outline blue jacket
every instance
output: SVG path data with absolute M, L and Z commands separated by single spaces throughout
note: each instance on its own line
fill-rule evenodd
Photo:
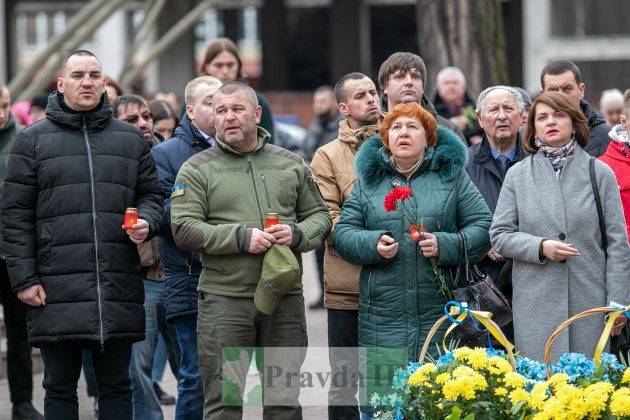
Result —
M 192 123 L 188 116 L 184 115 L 181 124 L 176 130 L 173 138 L 160 144 L 151 150 L 157 168 L 159 180 L 164 196 L 163 206 L 164 210 L 163 222 L 159 234 L 159 248 L 166 276 L 165 303 L 166 318 L 170 319 L 181 316 L 197 314 L 197 286 L 202 267 L 199 255 L 181 251 L 177 248 L 172 236 L 170 224 L 171 192 L 178 172 L 181 167 L 189 158 L 211 146 L 201 133 Z

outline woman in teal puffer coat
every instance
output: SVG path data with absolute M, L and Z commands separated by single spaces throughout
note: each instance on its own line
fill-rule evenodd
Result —
M 349 200 L 344 204 L 341 218 L 334 230 L 332 241 L 337 252 L 346 260 L 363 266 L 360 276 L 359 331 L 359 347 L 368 348 L 366 354 L 382 367 L 380 374 L 369 367 L 367 374 L 368 386 L 390 378 L 395 366 L 403 366 L 410 360 L 417 360 L 419 351 L 431 326 L 441 315 L 448 299 L 439 289 L 430 258 L 434 257 L 448 287 L 452 287 L 451 267 L 458 265 L 460 244 L 457 231 L 466 237 L 468 255 L 471 262 L 478 262 L 490 249 L 489 232 L 492 216 L 483 198 L 464 170 L 468 152 L 458 136 L 446 128 L 438 127 L 434 118 L 416 103 L 396 105 L 385 117 L 380 128 L 380 138 L 376 136 L 367 141 L 358 152 L 356 160 L 357 180 Z M 410 207 L 415 220 L 410 220 L 398 212 L 387 212 L 384 208 L 384 197 L 395 186 L 411 187 L 412 194 Z M 409 228 L 411 222 L 423 222 L 427 232 L 419 243 L 412 240 Z M 379 389 L 370 388 L 367 395 Z

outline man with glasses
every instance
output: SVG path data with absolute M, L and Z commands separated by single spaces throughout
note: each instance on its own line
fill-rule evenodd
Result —
M 150 241 L 138 245 L 138 250 L 143 271 L 145 275 L 144 285 L 146 330 L 144 341 L 138 342 L 133 344 L 130 368 L 130 375 L 132 383 L 134 418 L 142 419 L 147 418 L 156 419 L 163 418 L 160 402 L 154 390 L 151 375 L 155 351 L 160 333 L 168 339 L 168 331 L 160 331 L 158 325 L 167 325 L 163 322 L 159 323 L 157 309 L 159 302 L 164 300 L 164 272 L 158 248 L 158 239 L 154 238 Z M 142 97 L 135 95 L 123 95 L 118 97 L 111 103 L 114 117 L 133 125 L 139 130 L 152 147 L 157 145 L 164 141 L 163 137 L 153 131 L 153 125 L 152 116 L 147 103 Z
M 153 145 L 159 144 L 164 140 L 162 136 L 153 131 L 153 127 L 152 114 L 149 109 L 147 102 L 142 97 L 135 95 L 123 95 L 118 97 L 112 102 L 112 106 L 114 117 L 133 125 L 140 130 L 145 139 Z

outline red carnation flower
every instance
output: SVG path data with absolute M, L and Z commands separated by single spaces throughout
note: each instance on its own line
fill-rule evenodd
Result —
M 412 195 L 412 189 L 409 187 L 395 187 L 388 193 L 386 195 L 384 199 L 384 209 L 388 212 L 392 212 L 397 210 L 398 205 L 398 201 L 403 200 L 409 199 Z

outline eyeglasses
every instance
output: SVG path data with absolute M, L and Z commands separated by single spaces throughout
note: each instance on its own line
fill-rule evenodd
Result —
M 141 118 L 148 122 L 152 120 L 153 116 L 152 112 L 147 111 L 140 115 L 136 114 L 129 114 L 125 116 L 122 120 L 128 123 L 132 124 L 136 124 L 140 118 Z

